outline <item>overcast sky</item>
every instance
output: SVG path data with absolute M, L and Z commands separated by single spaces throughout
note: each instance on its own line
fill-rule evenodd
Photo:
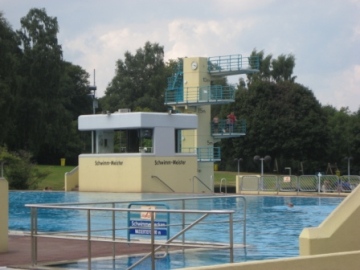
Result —
M 354 112 L 359 109 L 360 101 L 360 0 L 326 0 L 322 1 L 308 0 L 297 1 L 293 0 L 130 0 L 71 0 L 66 1 L 34 0 L 0 0 L 0 9 L 15 31 L 20 28 L 20 19 L 26 15 L 31 8 L 45 8 L 48 16 L 57 17 L 60 29 L 59 42 L 62 46 L 64 60 L 80 66 L 91 74 L 91 84 L 93 80 L 93 71 L 96 70 L 97 97 L 103 96 L 106 88 L 115 74 L 115 64 L 118 59 L 124 59 L 124 52 L 129 51 L 133 54 L 148 41 L 159 44 L 164 47 L 166 60 L 194 56 L 206 57 L 239 54 L 249 56 L 253 49 L 264 51 L 265 55 L 271 54 L 276 58 L 281 54 L 293 54 L 297 60 L 293 75 L 297 76 L 296 81 L 312 90 L 322 105 L 331 105 L 337 108 L 347 107 Z M 238 77 L 228 77 L 230 82 L 237 83 Z

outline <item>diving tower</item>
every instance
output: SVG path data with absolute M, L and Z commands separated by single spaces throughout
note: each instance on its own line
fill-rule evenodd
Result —
M 182 146 L 190 141 L 192 145 L 199 149 L 207 149 L 207 152 L 218 153 L 217 157 L 211 160 L 198 160 L 198 177 L 203 180 L 206 184 L 211 186 L 211 179 L 213 175 L 214 162 L 221 160 L 220 148 L 214 145 L 222 139 L 237 138 L 246 135 L 246 121 L 243 119 L 239 119 L 230 127 L 226 119 L 220 119 L 216 124 L 212 121 L 211 114 L 211 105 L 230 104 L 235 102 L 235 98 L 236 88 L 231 85 L 216 85 L 213 82 L 220 77 L 245 74 L 251 74 L 259 71 L 259 59 L 257 56 L 249 57 L 244 57 L 240 54 L 205 58 L 206 57 L 187 57 L 179 59 L 177 67 L 172 77 L 168 78 L 168 84 L 165 94 L 165 103 L 175 111 L 181 113 L 192 113 L 198 115 L 198 128 L 194 131 L 183 131 L 181 136 L 183 139 Z

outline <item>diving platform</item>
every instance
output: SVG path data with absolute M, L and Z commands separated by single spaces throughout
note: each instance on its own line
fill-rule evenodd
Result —
M 233 125 L 229 125 L 226 120 L 219 120 L 219 121 L 218 125 L 212 122 L 211 125 L 211 133 L 213 138 L 219 139 L 234 138 L 244 136 L 246 135 L 246 121 L 243 119 L 236 121 Z
M 209 86 L 193 87 L 180 88 L 176 88 L 165 93 L 165 104 L 171 106 L 175 105 L 180 106 L 184 106 L 188 105 L 195 106 L 207 105 L 216 104 L 224 104 L 233 103 L 235 100 L 235 86 L 210 85 Z
M 235 75 L 248 74 L 259 72 L 259 58 L 256 56 L 244 57 L 239 54 L 237 55 L 232 55 L 212 57 L 208 58 L 208 71 L 211 76 L 215 76 L 219 77 Z
M 259 58 L 256 56 L 244 57 L 240 54 L 235 55 L 231 55 L 206 58 L 187 58 L 179 60 L 177 67 L 174 74 L 168 78 L 167 88 L 165 92 L 165 104 L 171 106 L 191 106 L 212 105 L 227 104 L 235 102 L 235 94 L 236 88 L 232 85 L 213 85 L 211 81 L 215 78 L 234 75 L 249 74 L 259 72 Z

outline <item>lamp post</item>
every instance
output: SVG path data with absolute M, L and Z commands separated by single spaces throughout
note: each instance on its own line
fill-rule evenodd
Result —
M 98 108 L 98 103 L 95 97 L 95 95 L 97 88 L 96 86 L 88 86 L 88 89 L 90 92 L 91 93 L 87 95 L 92 97 L 92 106 L 93 114 L 95 114 L 95 109 Z M 95 131 L 91 131 L 91 153 L 94 153 L 94 147 Z
M 348 180 L 350 183 L 350 160 L 354 159 L 350 156 L 351 157 L 345 157 L 344 160 L 347 160 L 348 164 L 347 165 L 348 176 Z
M 257 155 L 255 156 L 254 157 L 254 161 L 259 161 L 260 159 L 261 163 L 261 176 L 263 176 L 263 161 L 270 161 L 271 159 L 272 158 L 268 155 L 264 156 L 266 157 L 261 157 Z
M 261 163 L 261 188 L 262 190 L 263 182 L 263 162 L 266 161 L 270 161 L 271 159 L 272 158 L 268 155 L 264 156 L 266 157 L 261 157 L 257 155 L 255 156 L 254 157 L 254 161 L 259 161 L 260 159 Z
M 244 159 L 240 158 L 237 158 L 233 160 L 236 161 L 237 161 L 237 175 L 239 175 L 240 171 L 240 162 Z

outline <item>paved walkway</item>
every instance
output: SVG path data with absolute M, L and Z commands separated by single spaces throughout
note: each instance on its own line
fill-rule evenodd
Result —
M 48 238 L 38 238 L 38 264 L 42 264 L 52 262 L 77 260 L 82 259 L 87 259 L 87 241 L 79 240 Z M 35 268 L 31 268 L 31 237 L 22 235 L 9 235 L 9 241 L 8 252 L 0 253 L 0 270 L 4 267 L 19 269 L 37 269 Z M 137 244 L 131 244 L 131 245 L 120 243 L 116 243 L 116 255 L 138 254 L 147 252 L 150 250 L 148 246 Z M 98 257 L 108 257 L 112 255 L 112 251 L 113 243 L 96 242 L 92 242 L 91 249 L 93 258 Z

